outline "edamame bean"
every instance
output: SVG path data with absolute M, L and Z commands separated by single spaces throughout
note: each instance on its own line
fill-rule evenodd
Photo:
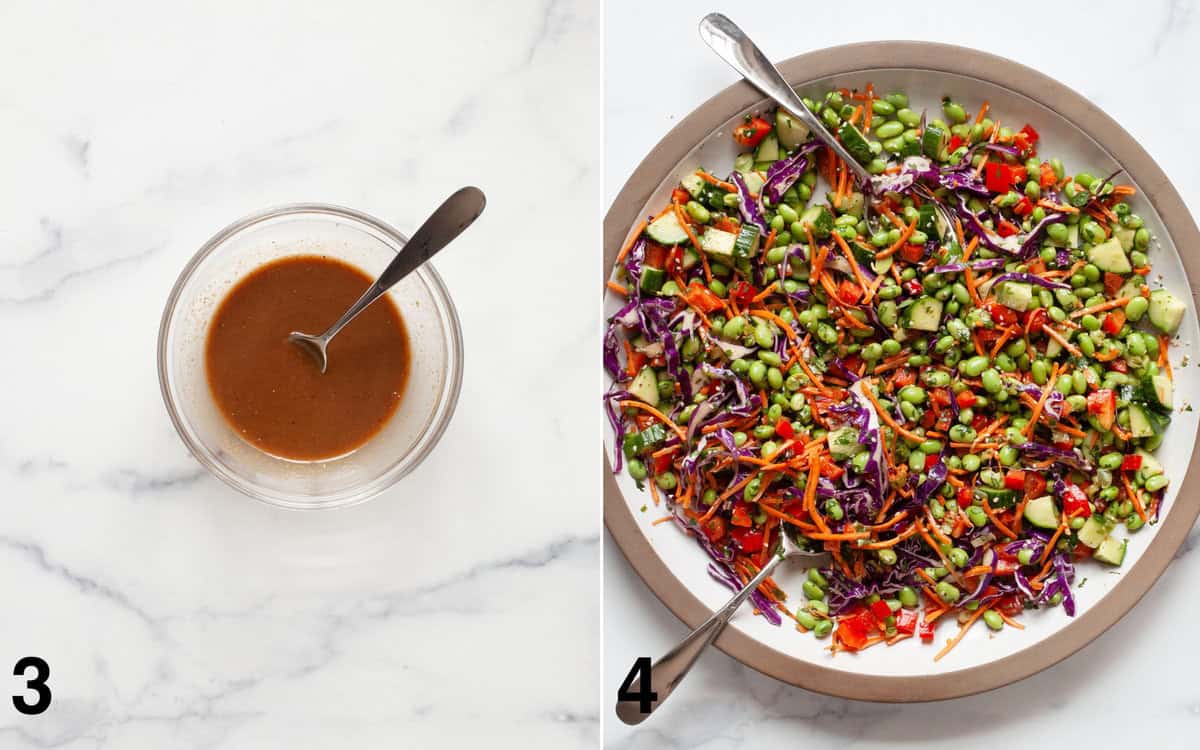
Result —
M 995 368 L 990 368 L 983 371 L 980 376 L 982 384 L 985 390 L 992 394 L 996 394 L 1001 390 L 1003 386 L 999 372 Z
M 955 124 L 964 123 L 966 120 L 966 113 L 963 107 L 947 98 L 942 100 L 942 109 L 948 121 Z
M 806 580 L 802 585 L 802 589 L 806 597 L 812 600 L 823 600 L 825 597 L 825 591 L 814 583 Z
M 1155 492 L 1164 488 L 1169 482 L 1168 477 L 1164 474 L 1157 474 L 1146 478 L 1144 485 L 1145 489 L 1149 492 Z
M 885 548 L 877 551 L 877 557 L 881 563 L 888 566 L 895 565 L 898 559 L 897 554 L 891 548 Z
M 1139 296 L 1135 296 L 1125 305 L 1125 312 L 1128 320 L 1132 322 L 1138 322 L 1148 309 L 1149 302 L 1145 297 Z
M 966 513 L 969 521 L 976 527 L 981 527 L 987 524 L 989 520 L 983 509 L 980 506 L 972 505 L 967 508 Z
M 829 636 L 832 631 L 834 626 L 832 620 L 819 620 L 812 631 L 815 638 L 824 638 Z
M 658 487 L 666 491 L 674 490 L 678 484 L 678 479 L 672 472 L 665 472 L 657 476 L 655 480 Z
M 748 375 L 750 379 L 755 386 L 762 386 L 766 380 L 767 367 L 762 361 L 755 361 L 749 365 Z
M 774 343 L 774 336 L 765 324 L 760 324 L 755 327 L 754 334 L 754 339 L 759 346 L 766 348 L 772 347 Z
M 970 557 L 966 550 L 958 547 L 952 547 L 949 552 L 949 557 L 951 561 L 956 568 L 961 568 L 967 565 Z
M 880 140 L 885 141 L 895 138 L 903 133 L 905 127 L 901 122 L 894 120 L 889 120 L 878 126 L 875 130 L 875 134 Z
M 767 380 L 770 387 L 775 390 L 782 388 L 784 380 L 782 373 L 777 367 L 770 367 L 767 372 Z
M 959 370 L 962 374 L 968 377 L 977 377 L 989 366 L 990 362 L 989 358 L 984 355 L 978 355 L 960 363 Z
M 1119 453 L 1113 452 L 1102 455 L 1098 460 L 1098 464 L 1100 468 L 1112 470 L 1119 468 L 1123 460 L 1123 455 Z
M 910 385 L 902 387 L 898 394 L 899 398 L 910 403 L 918 405 L 924 403 L 927 396 L 925 391 L 922 387 L 914 385 Z
M 711 219 L 711 214 L 708 209 L 697 201 L 692 200 L 687 202 L 686 209 L 689 215 L 696 221 L 702 224 L 707 224 Z
M 935 588 L 937 596 L 945 603 L 950 604 L 957 602 L 961 595 L 960 591 L 953 585 L 945 581 L 940 581 Z
M 989 609 L 984 612 L 982 617 L 988 628 L 994 631 L 998 631 L 1002 629 L 1004 625 L 1004 621 L 994 609 Z
M 975 454 L 967 454 L 962 457 L 962 468 L 968 472 L 972 473 L 978 471 L 981 463 L 981 460 L 979 456 Z M 974 429 L 970 432 L 974 433 Z
M 630 459 L 628 462 L 628 470 L 631 477 L 637 481 L 641 481 L 647 478 L 648 472 L 644 463 L 638 459 Z

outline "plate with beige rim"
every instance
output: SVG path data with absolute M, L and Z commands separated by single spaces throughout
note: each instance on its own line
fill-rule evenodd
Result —
M 1138 190 L 1130 202 L 1151 233 L 1152 288 L 1164 287 L 1187 303 L 1186 317 L 1170 347 L 1175 376 L 1175 414 L 1157 455 L 1171 479 L 1159 522 L 1131 535 L 1124 565 L 1112 570 L 1089 562 L 1079 565 L 1087 586 L 1075 586 L 1076 614 L 1071 618 L 1058 606 L 1028 611 L 1020 618 L 1025 630 L 973 628 L 947 657 L 935 662 L 932 649 L 914 639 L 889 647 L 832 655 L 827 644 L 786 625 L 774 626 L 746 609 L 737 615 L 715 644 L 735 659 L 774 678 L 815 691 L 848 698 L 900 702 L 948 699 L 999 687 L 1049 667 L 1092 641 L 1132 608 L 1166 568 L 1200 512 L 1200 493 L 1179 491 L 1198 481 L 1194 447 L 1200 415 L 1186 406 L 1200 401 L 1200 374 L 1195 367 L 1177 367 L 1183 358 L 1195 358 L 1200 332 L 1189 278 L 1200 279 L 1200 259 L 1177 248 L 1200 246 L 1200 233 L 1177 192 L 1154 161 L 1123 128 L 1082 96 L 1045 75 L 1004 58 L 956 46 L 917 42 L 873 42 L 836 47 L 803 54 L 778 65 L 786 79 L 804 96 L 817 96 L 832 88 L 863 89 L 869 82 L 877 92 L 904 91 L 916 105 L 934 109 L 945 94 L 974 111 L 984 101 L 1008 123 L 1033 123 L 1041 135 L 1040 152 L 1061 158 L 1068 168 L 1105 175 L 1123 168 L 1122 181 Z M 738 150 L 730 134 L 746 115 L 775 109 L 763 95 L 746 82 L 738 82 L 706 101 L 667 134 L 633 172 L 605 216 L 603 283 L 637 222 L 667 204 L 679 178 L 704 165 L 729 169 Z M 619 548 L 660 600 L 691 628 L 697 626 L 728 599 L 729 591 L 708 576 L 705 551 L 674 524 L 652 525 L 662 515 L 625 472 L 612 473 L 613 435 L 605 426 L 605 522 Z M 785 571 L 775 578 L 799 602 L 801 574 Z M 605 294 L 606 318 L 621 307 L 615 295 Z M 939 643 L 950 634 L 941 629 Z

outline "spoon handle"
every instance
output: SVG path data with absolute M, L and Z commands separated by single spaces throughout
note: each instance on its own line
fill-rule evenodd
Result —
M 656 695 L 647 712 L 643 712 L 638 701 L 617 701 L 616 714 L 625 724 L 636 725 L 643 721 L 667 699 L 693 666 L 706 648 L 722 631 L 734 613 L 739 607 L 773 571 L 785 555 L 776 553 L 750 581 L 721 608 L 651 666 L 650 685 Z
M 825 128 L 823 124 L 811 113 L 782 75 L 761 50 L 732 20 L 720 13 L 710 13 L 701 20 L 699 27 L 701 37 L 722 59 L 756 87 L 806 124 L 815 136 L 831 148 L 850 168 L 861 183 L 869 183 L 870 175 Z
M 427 261 L 458 236 L 477 219 L 487 203 L 484 194 L 477 188 L 468 186 L 460 189 L 446 199 L 421 226 L 401 249 L 379 277 L 363 294 L 322 336 L 327 341 L 332 338 L 362 311 L 398 282 Z

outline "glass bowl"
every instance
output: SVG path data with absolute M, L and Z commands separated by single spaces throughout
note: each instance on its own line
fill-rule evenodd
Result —
M 455 409 L 461 386 L 463 352 L 461 330 L 456 311 L 443 282 L 430 263 L 426 263 L 387 292 L 404 319 L 411 348 L 410 374 L 401 405 L 376 436 L 348 455 L 324 461 L 292 461 L 268 455 L 240 438 L 220 413 L 210 393 L 205 367 L 205 345 L 210 321 L 218 305 L 237 282 L 258 267 L 286 256 L 325 254 L 350 263 L 375 278 L 408 239 L 383 221 L 350 209 L 323 204 L 293 204 L 269 209 L 249 216 L 220 231 L 201 248 L 182 271 L 169 296 L 159 329 L 157 360 L 161 392 L 171 420 L 190 452 L 219 479 L 257 500 L 289 509 L 325 509 L 348 506 L 373 498 L 418 466 L 440 439 Z

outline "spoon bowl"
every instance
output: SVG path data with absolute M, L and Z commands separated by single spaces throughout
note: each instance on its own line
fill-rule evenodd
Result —
M 313 356 L 322 374 L 327 371 L 328 363 L 327 350 L 329 342 L 361 312 L 381 297 L 393 286 L 432 257 L 457 237 L 480 216 L 486 204 L 485 195 L 476 187 L 463 187 L 447 198 L 421 226 L 380 275 L 350 308 L 322 334 L 316 335 L 294 331 L 289 334 L 289 341 L 299 346 Z

